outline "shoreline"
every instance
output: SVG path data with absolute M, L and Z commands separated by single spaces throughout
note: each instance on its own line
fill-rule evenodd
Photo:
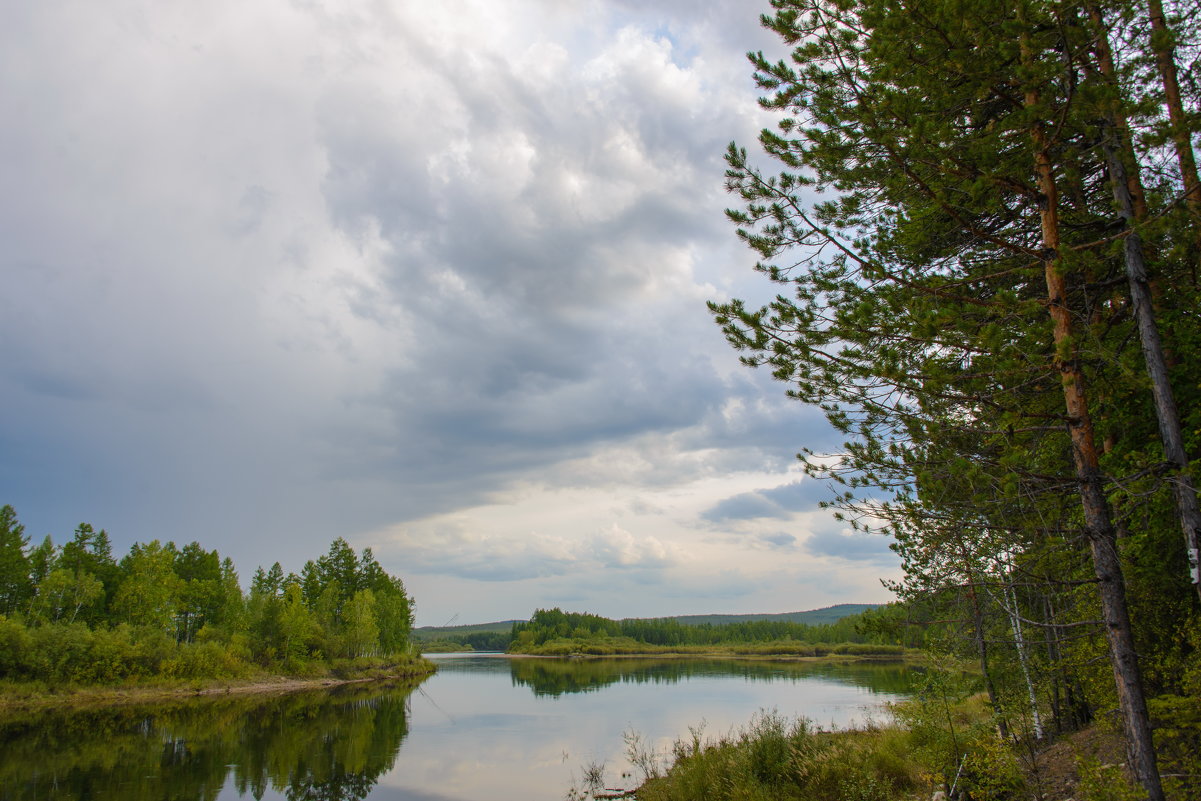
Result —
M 0 716 L 46 710 L 91 707 L 115 707 L 145 703 L 157 703 L 233 695 L 281 695 L 308 690 L 332 688 L 356 684 L 396 682 L 427 677 L 437 670 L 436 664 L 424 659 L 398 671 L 387 671 L 343 678 L 330 674 L 315 676 L 268 675 L 237 679 L 205 679 L 174 683 L 90 686 L 68 686 L 52 689 L 14 685 L 0 688 Z
M 899 662 L 920 663 L 921 657 L 901 653 L 877 654 L 826 653 L 818 657 L 804 656 L 794 653 L 731 653 L 727 651 L 709 651 L 694 653 L 675 651 L 660 653 L 650 652 L 600 653 L 502 653 L 495 655 L 513 658 L 559 659 L 744 659 L 753 662 Z M 464 651 L 472 656 L 484 656 Z
M 789 654 L 740 654 L 720 651 L 691 653 L 687 652 L 630 652 L 607 654 L 580 653 L 562 654 L 550 654 L 464 651 L 423 654 L 423 658 L 431 658 L 435 660 L 440 657 L 450 656 L 461 657 L 470 656 L 496 658 L 570 659 L 575 660 L 625 659 L 719 659 L 759 661 L 816 662 L 901 662 L 917 664 L 923 661 L 920 654 L 889 654 L 873 655 L 827 654 L 816 656 Z

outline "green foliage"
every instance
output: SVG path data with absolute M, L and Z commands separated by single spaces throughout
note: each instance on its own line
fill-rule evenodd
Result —
M 1102 765 L 1094 758 L 1081 759 L 1077 768 L 1080 777 L 1079 788 L 1080 801 L 1138 801 L 1146 796 L 1139 790 L 1129 783 L 1120 765 L 1112 764 Z
M 332 660 L 374 658 L 408 654 L 413 605 L 400 579 L 385 573 L 368 548 L 359 556 L 342 540 L 336 540 L 328 554 L 306 566 L 309 574 L 326 580 L 313 603 L 306 597 L 302 578 L 285 575 L 279 563 L 254 571 L 249 598 L 244 595 L 233 562 L 193 542 L 180 549 L 171 542 L 135 543 L 119 564 L 113 560 L 108 534 L 85 523 L 76 528 L 73 539 L 58 549 L 49 537 L 31 550 L 11 506 L 0 508 L 0 611 L 0 646 L 0 680 L 70 684 L 109 684 L 153 678 L 188 680 L 243 677 L 263 667 L 306 675 L 328 670 Z
M 39 583 L 30 607 L 31 616 L 36 620 L 74 622 L 81 612 L 88 610 L 104 596 L 104 585 L 91 574 L 81 569 L 55 568 Z
M 10 615 L 22 608 L 32 594 L 31 565 L 27 553 L 28 539 L 24 534 L 24 528 L 18 521 L 15 511 L 11 505 L 0 506 L 0 614 Z
M 422 640 L 415 643 L 419 648 L 422 654 L 462 652 L 469 652 L 475 650 L 468 644 L 454 640 L 438 639 L 433 640 Z
M 855 656 L 902 656 L 906 649 L 898 643 L 888 641 L 890 634 L 863 626 L 861 616 L 851 615 L 827 624 L 812 625 L 793 622 L 776 617 L 720 624 L 706 623 L 687 625 L 673 618 L 613 620 L 588 613 L 571 613 L 556 609 L 537 609 L 529 622 L 514 622 L 508 648 L 515 652 L 551 655 L 683 652 L 719 649 L 741 654 L 790 654 L 802 656 L 822 656 L 832 654 Z
M 715 321 L 746 364 L 769 369 L 795 399 L 821 408 L 847 441 L 833 454 L 803 453 L 806 471 L 839 487 L 835 505 L 849 523 L 891 536 L 906 576 L 893 587 L 904 604 L 863 618 L 862 632 L 911 644 L 921 641 L 979 663 L 992 725 L 1036 749 L 1051 735 L 1087 725 L 1098 712 L 1120 705 L 1113 676 L 1137 690 L 1120 702 L 1132 737 L 1140 731 L 1138 652 L 1149 695 L 1184 699 L 1201 662 L 1197 589 L 1189 584 L 1171 477 L 1186 464 L 1166 464 L 1142 349 L 1155 350 L 1144 328 L 1136 329 L 1128 266 L 1139 241 L 1158 292 L 1153 305 L 1169 353 L 1172 390 L 1186 416 L 1187 458 L 1201 458 L 1196 418 L 1201 386 L 1194 346 L 1201 342 L 1197 265 L 1201 206 L 1180 201 L 1190 176 L 1175 141 L 1195 139 L 1201 118 L 1170 122 L 1146 5 L 1118 1 L 1085 5 L 1038 0 L 905 4 L 876 0 L 775 0 L 763 23 L 789 47 L 785 59 L 750 55 L 763 107 L 779 117 L 759 138 L 769 169 L 733 143 L 727 154 L 727 187 L 740 201 L 728 214 L 778 293 L 762 308 L 736 300 L 710 305 Z M 1003 796 L 1013 788 L 1003 753 L 930 706 L 912 720 L 918 743 L 943 776 L 954 767 L 974 786 L 973 797 Z M 1154 700 L 1163 759 L 1188 740 L 1190 711 L 1174 701 Z M 1133 186 L 1145 210 L 1119 214 L 1113 198 Z M 1154 766 L 1138 760 L 1147 793 L 1154 793 Z M 1167 23 L 1179 31 L 1192 24 L 1177 16 Z
M 1150 712 L 1157 725 L 1155 732 L 1156 748 L 1165 767 L 1164 772 L 1170 776 L 1164 785 L 1175 788 L 1178 797 L 1185 798 L 1197 797 L 1201 790 L 1201 693 L 1186 695 L 1162 695 L 1149 701 Z
M 346 605 L 345 612 L 347 652 L 351 658 L 374 655 L 378 650 L 380 629 L 377 624 L 375 595 L 370 589 L 363 589 L 356 592 Z
M 123 576 L 113 600 L 114 612 L 118 619 L 133 625 L 163 632 L 174 631 L 175 613 L 180 604 L 184 583 L 174 570 L 176 554 L 173 544 L 163 545 L 156 539 L 147 544 L 135 544 L 120 564 Z

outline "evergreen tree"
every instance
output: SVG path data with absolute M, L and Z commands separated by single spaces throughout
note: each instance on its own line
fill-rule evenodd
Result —
M 80 523 L 70 541 L 63 545 L 59 552 L 57 566 L 76 573 L 82 572 L 93 576 L 101 583 L 103 590 L 103 600 L 97 603 L 88 618 L 88 623 L 99 623 L 107 618 L 106 612 L 115 594 L 120 577 L 120 570 L 112 554 L 110 538 L 104 529 L 98 531 L 89 523 Z
M 735 301 L 712 306 L 718 322 L 748 364 L 769 366 L 801 401 L 820 405 L 848 439 L 840 459 L 808 459 L 809 470 L 847 484 L 839 503 L 854 523 L 883 528 L 896 536 L 914 595 L 963 589 L 978 646 L 991 625 L 1007 627 L 1013 651 L 978 649 L 982 662 L 1013 653 L 1032 703 L 1039 704 L 1022 623 L 1040 597 L 1049 633 L 1063 624 L 1062 613 L 1088 613 L 1080 569 L 1090 563 L 1133 768 L 1150 798 L 1160 798 L 1125 569 L 1153 570 L 1128 556 L 1159 551 L 1159 569 L 1186 575 L 1183 547 L 1164 547 L 1162 516 L 1125 525 L 1136 492 L 1189 494 L 1182 481 L 1155 484 L 1163 463 L 1187 476 L 1188 454 L 1149 451 L 1147 371 L 1132 351 L 1131 301 L 1120 293 L 1139 237 L 1147 243 L 1160 276 L 1179 275 L 1183 267 L 1169 246 L 1176 223 L 1193 240 L 1192 222 L 1141 225 L 1136 206 L 1172 208 L 1172 180 L 1146 191 L 1121 167 L 1140 158 L 1133 140 L 1113 133 L 1129 129 L 1131 65 L 1107 63 L 1108 23 L 1135 13 L 1128 6 L 1086 7 L 1057 2 L 896 3 L 774 0 L 775 14 L 763 21 L 794 48 L 789 63 L 751 54 L 766 106 L 785 115 L 777 131 L 765 131 L 760 142 L 785 171 L 766 176 L 735 146 L 729 151 L 728 185 L 746 204 L 729 215 L 764 261 L 757 267 L 788 292 L 760 310 Z M 1178 342 L 1196 338 L 1198 321 L 1177 316 L 1167 328 Z M 1089 562 L 1068 558 L 1069 574 L 1050 571 L 1058 553 L 1080 554 L 1086 544 Z M 1131 278 L 1141 330 L 1149 309 Z M 1129 545 L 1124 561 L 1116 543 L 1120 525 Z M 1066 488 L 1078 490 L 1075 509 L 1064 505 Z M 1196 388 L 1195 369 L 1180 386 Z M 1183 301 L 1165 292 L 1168 307 Z
M 190 642 L 198 631 L 207 623 L 214 622 L 220 617 L 224 596 L 220 557 L 217 551 L 206 551 L 195 541 L 183 547 L 175 557 L 173 568 L 176 575 L 181 580 L 177 632 L 177 638 L 181 641 Z
M 11 505 L 4 505 L 0 510 L 0 614 L 10 616 L 23 608 L 32 595 L 31 566 L 26 550 L 29 540 L 24 534 L 24 526 L 19 523 L 15 510 Z

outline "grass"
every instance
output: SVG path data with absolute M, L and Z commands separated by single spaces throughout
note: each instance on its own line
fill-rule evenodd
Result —
M 664 774 L 649 776 L 637 793 L 639 801 L 692 801 L 699 798 L 737 801 L 780 801 L 786 799 L 843 799 L 847 801 L 872 801 L 891 798 L 926 787 L 929 783 L 910 758 L 907 732 L 899 727 L 874 725 L 847 731 L 829 732 L 816 729 L 805 720 L 788 721 L 775 713 L 762 713 L 746 727 L 736 733 L 706 741 L 698 730 L 688 739 L 675 742 L 670 767 Z
M 1028 797 L 1025 777 L 1016 755 L 998 737 L 983 699 L 974 695 L 952 702 L 931 695 L 891 706 L 891 720 L 840 731 L 823 730 L 803 719 L 787 719 L 774 712 L 761 712 L 745 728 L 717 738 L 707 738 L 702 730 L 691 730 L 689 737 L 677 741 L 668 753 L 654 753 L 638 735 L 626 735 L 627 757 L 641 771 L 643 783 L 635 792 L 638 801 L 814 801 L 898 801 L 930 797 L 934 790 L 966 790 L 975 801 L 993 801 Z

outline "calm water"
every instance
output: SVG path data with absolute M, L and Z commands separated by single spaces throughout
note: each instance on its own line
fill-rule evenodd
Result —
M 220 697 L 170 705 L 0 722 L 0 800 L 53 799 L 223 801 L 246 798 L 399 801 L 556 801 L 581 780 L 586 765 L 604 762 L 608 787 L 633 787 L 638 781 L 624 757 L 623 733 L 637 732 L 648 745 L 663 750 L 703 721 L 707 734 L 722 734 L 747 722 L 758 710 L 773 709 L 786 716 L 805 716 L 826 727 L 842 727 L 881 715 L 880 706 L 907 693 L 910 675 L 901 666 L 646 659 L 594 660 L 513 659 L 475 655 L 438 655 L 439 672 L 419 685 L 357 686 L 271 698 Z

